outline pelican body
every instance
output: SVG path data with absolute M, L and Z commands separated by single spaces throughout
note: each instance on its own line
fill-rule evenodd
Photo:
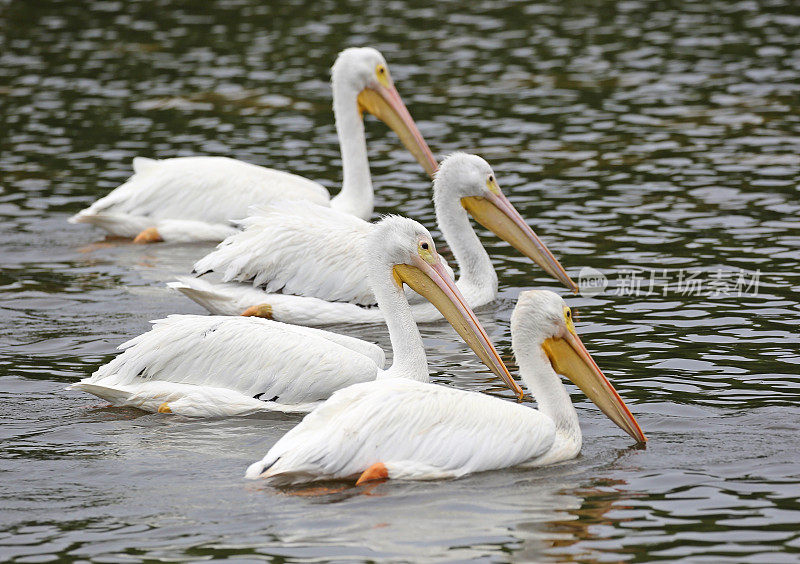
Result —
M 214 270 L 222 275 L 222 285 L 185 277 L 170 285 L 216 314 L 262 315 L 266 310 L 273 319 L 298 324 L 321 325 L 333 323 L 374 323 L 383 321 L 380 310 L 371 306 L 377 302 L 364 273 L 368 260 L 362 244 L 375 225 L 336 210 L 302 202 L 290 203 L 285 202 L 256 210 L 252 216 L 241 222 L 245 229 L 221 242 L 218 248 L 195 264 L 195 271 L 202 274 Z M 498 279 L 487 253 L 469 222 L 469 215 L 537 263 L 548 273 L 574 291 L 578 289 L 562 266 L 501 191 L 493 171 L 486 161 L 475 155 L 456 153 L 444 159 L 433 183 L 433 195 L 438 225 L 458 264 L 460 275 L 457 284 L 470 307 L 475 308 L 495 300 L 498 290 Z M 413 317 L 419 322 L 439 320 L 441 316 L 435 308 L 411 295 Z
M 231 221 L 245 217 L 250 206 L 285 200 L 305 200 L 363 218 L 371 217 L 374 204 L 362 114 L 366 110 L 388 125 L 431 176 L 438 166 L 434 157 L 397 92 L 383 56 L 373 48 L 349 48 L 340 53 L 332 69 L 333 107 L 342 154 L 343 182 L 341 192 L 332 200 L 325 186 L 300 176 L 220 156 L 183 157 L 160 160 L 138 157 L 133 160 L 134 175 L 126 182 L 70 219 L 71 223 L 91 223 L 117 236 L 134 237 L 136 242 L 221 240 L 237 231 Z
M 122 345 L 123 353 L 89 377 L 71 386 L 107 399 L 115 405 L 133 406 L 148 411 L 169 412 L 192 416 L 239 415 L 259 411 L 307 412 L 339 389 L 361 382 L 398 377 L 424 382 L 428 380 L 428 368 L 423 344 L 402 288 L 406 283 L 435 305 L 482 361 L 517 393 L 521 394 L 486 334 L 445 269 L 428 231 L 414 220 L 390 216 L 379 223 L 365 242 L 370 260 L 367 275 L 386 318 L 394 354 L 393 365 L 384 371 L 384 353 L 376 344 L 318 329 L 289 325 L 261 318 L 177 315 L 156 322 L 152 330 Z
M 544 290 L 522 293 L 512 316 L 512 343 L 522 379 L 538 403 L 538 410 L 482 394 L 406 379 L 361 383 L 338 391 L 277 442 L 262 460 L 251 465 L 245 474 L 249 478 L 266 477 L 278 483 L 359 477 L 357 484 L 376 479 L 423 479 L 453 478 L 471 473 L 515 466 L 540 466 L 574 458 L 581 451 L 582 439 L 578 418 L 567 391 L 559 379 L 559 373 L 571 379 L 608 417 L 640 443 L 647 439 L 625 404 L 592 359 L 575 332 L 570 310 L 558 295 Z

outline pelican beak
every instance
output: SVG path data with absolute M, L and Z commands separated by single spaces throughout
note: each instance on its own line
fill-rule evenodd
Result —
M 490 192 L 486 197 L 476 196 L 466 197 L 461 199 L 462 206 L 483 226 L 511 245 L 521 253 L 531 259 L 546 272 L 561 282 L 575 293 L 579 292 L 578 287 L 571 279 L 563 267 L 529 226 L 507 198 L 493 180 L 489 187 Z
M 480 323 L 453 281 L 445 270 L 440 260 L 432 264 L 420 258 L 416 265 L 400 264 L 394 266 L 393 274 L 398 285 L 406 284 L 433 304 L 489 369 L 505 383 L 521 400 L 524 392 L 513 379 Z
M 542 346 L 555 371 L 569 379 L 580 388 L 593 403 L 616 424 L 638 442 L 643 443 L 647 441 L 645 435 L 632 414 L 610 382 L 600 370 L 577 335 L 568 329 L 563 337 L 552 337 L 544 341 Z
M 404 145 L 431 177 L 438 168 L 438 163 L 421 134 L 397 91 L 390 80 L 385 84 L 380 84 L 374 87 L 368 87 L 361 91 L 357 98 L 360 111 L 366 111 L 385 123 L 396 133 Z

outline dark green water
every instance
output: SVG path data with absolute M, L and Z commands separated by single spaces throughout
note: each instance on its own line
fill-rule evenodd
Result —
M 35 562 L 59 559 L 111 561 L 207 559 L 525 561 L 797 561 L 800 550 L 800 385 L 798 348 L 800 232 L 800 11 L 790 1 L 474 3 L 389 2 L 362 6 L 333 2 L 194 2 L 0 0 L 0 560 Z M 578 393 L 574 394 L 586 439 L 581 458 L 541 470 L 510 470 L 433 483 L 384 483 L 365 495 L 361 488 L 310 498 L 242 479 L 244 470 L 300 419 L 286 416 L 200 421 L 102 407 L 102 401 L 63 388 L 112 358 L 116 345 L 146 330 L 150 318 L 202 310 L 162 285 L 210 248 L 206 246 L 84 248 L 102 238 L 98 231 L 66 224 L 66 218 L 126 179 L 132 157 L 222 154 L 307 175 L 336 190 L 340 181 L 338 146 L 330 111 L 329 70 L 336 52 L 353 44 L 381 48 L 409 108 L 437 156 L 468 149 L 492 162 L 502 187 L 577 280 L 582 267 L 595 267 L 610 281 L 603 294 L 572 298 L 582 338 L 633 410 L 651 440 L 640 450 Z M 433 228 L 429 183 L 392 135 L 371 119 L 367 137 L 380 212 L 402 212 Z M 520 290 L 554 284 L 488 234 L 484 239 L 501 278 L 501 300 L 480 315 L 503 352 L 511 356 L 507 320 Z M 435 381 L 502 393 L 446 326 L 423 326 Z M 384 328 L 339 328 L 386 345 Z M 759 284 L 738 295 L 736 281 L 752 282 L 757 271 Z M 687 287 L 684 275 L 704 285 Z

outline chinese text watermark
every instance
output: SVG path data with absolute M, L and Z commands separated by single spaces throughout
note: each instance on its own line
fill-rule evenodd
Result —
M 742 269 L 736 270 L 717 269 L 714 273 L 704 270 L 680 269 L 625 269 L 616 273 L 614 284 L 609 284 L 609 278 L 601 272 L 591 267 L 586 267 L 581 270 L 579 277 L 579 287 L 581 295 L 589 297 L 601 294 L 624 296 L 685 296 L 728 297 L 755 296 L 758 292 L 761 270 L 750 271 Z

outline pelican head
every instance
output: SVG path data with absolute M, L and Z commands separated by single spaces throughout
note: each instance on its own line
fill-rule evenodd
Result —
M 479 156 L 465 153 L 454 153 L 444 159 L 434 179 L 434 200 L 459 198 L 462 205 L 479 223 L 531 259 L 549 274 L 575 292 L 579 289 L 568 275 L 564 268 L 529 226 L 500 189 L 495 175 L 489 164 Z
M 640 443 L 646 442 L 646 437 L 632 414 L 612 385 L 594 361 L 576 333 L 571 310 L 559 296 L 552 292 L 543 290 L 524 291 L 520 296 L 511 318 L 512 345 L 516 355 L 533 347 L 540 347 L 555 372 L 566 377 L 576 385 L 618 426 Z
M 377 49 L 367 47 L 345 49 L 338 56 L 332 68 L 332 80 L 334 91 L 341 90 L 349 91 L 356 100 L 360 111 L 367 111 L 388 125 L 399 137 L 403 143 L 429 175 L 433 175 L 439 165 L 413 120 L 395 87 L 384 57 Z
M 482 326 L 446 270 L 428 230 L 416 221 L 398 216 L 387 216 L 377 224 L 368 236 L 367 245 L 371 267 L 368 274 L 377 296 L 387 284 L 405 300 L 402 288 L 406 284 L 433 304 L 483 362 L 521 398 L 523 391 L 511 376 Z

